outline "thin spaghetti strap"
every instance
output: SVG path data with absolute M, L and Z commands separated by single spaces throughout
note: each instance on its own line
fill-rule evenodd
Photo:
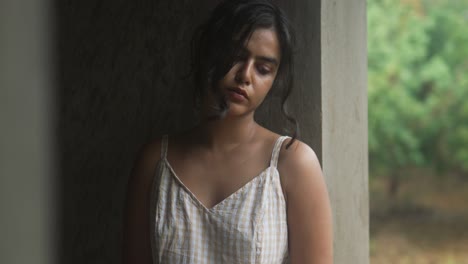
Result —
M 168 135 L 166 134 L 167 135 L 163 135 L 161 143 L 161 159 L 166 159 L 167 154 L 168 142 Z
M 282 145 L 285 139 L 290 138 L 287 136 L 282 136 L 277 139 L 273 150 L 271 159 L 270 164 L 270 166 L 275 167 L 277 166 L 279 155 L 281 148 Z

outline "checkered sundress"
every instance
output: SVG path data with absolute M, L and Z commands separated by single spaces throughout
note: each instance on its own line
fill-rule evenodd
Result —
M 161 159 L 158 164 L 152 190 L 151 201 L 151 240 L 153 263 L 175 264 L 196 263 L 206 263 L 221 264 L 242 263 L 249 264 L 256 263 L 275 264 L 288 263 L 288 240 L 286 207 L 277 166 L 277 162 L 281 146 L 286 136 L 279 137 L 273 149 L 270 166 L 241 188 L 211 208 L 206 208 L 180 180 L 177 176 L 166 158 L 168 139 L 165 135 L 162 142 Z

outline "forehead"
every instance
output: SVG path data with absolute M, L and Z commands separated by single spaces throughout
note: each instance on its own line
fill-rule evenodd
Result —
M 257 56 L 261 56 L 270 57 L 275 59 L 279 61 L 281 56 L 280 51 L 280 47 L 278 38 L 277 34 L 274 30 L 270 29 L 255 29 L 252 33 L 245 47 L 249 52 Z

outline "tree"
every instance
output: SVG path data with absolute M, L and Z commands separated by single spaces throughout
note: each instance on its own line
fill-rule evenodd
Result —
M 371 176 L 382 175 L 390 178 L 389 192 L 393 195 L 397 194 L 400 178 L 405 168 L 423 166 L 435 167 L 443 170 L 454 169 L 468 171 L 468 108 L 464 102 L 468 99 L 467 63 L 468 53 L 468 35 L 465 28 L 467 20 L 468 4 L 464 1 L 420 0 L 405 1 L 385 0 L 368 0 L 368 57 L 369 81 L 368 85 L 369 107 L 369 148 Z

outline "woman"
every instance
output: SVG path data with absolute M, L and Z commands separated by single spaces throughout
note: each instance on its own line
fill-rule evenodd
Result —
M 180 135 L 165 136 L 147 144 L 136 164 L 129 183 L 125 217 L 124 246 L 124 263 L 131 263 L 316 263 L 332 263 L 332 234 L 330 206 L 326 187 L 316 155 L 310 147 L 293 137 L 281 136 L 257 124 L 254 118 L 255 111 L 270 92 L 278 93 L 283 95 L 283 107 L 292 87 L 292 40 L 290 27 L 282 11 L 268 0 L 226 0 L 217 6 L 207 23 L 201 26 L 195 38 L 193 66 L 201 121 L 198 126 Z

